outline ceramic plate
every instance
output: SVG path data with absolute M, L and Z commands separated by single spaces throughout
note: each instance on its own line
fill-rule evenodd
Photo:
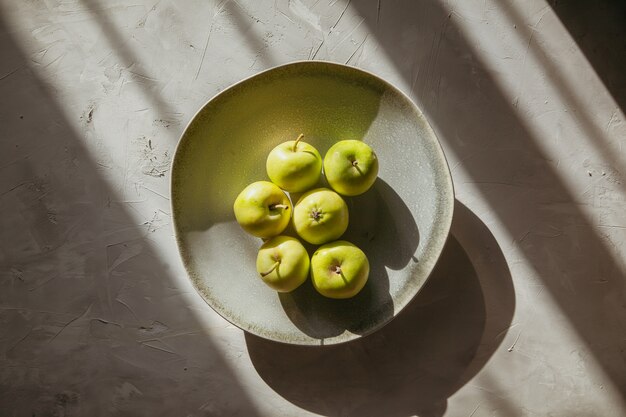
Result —
M 172 167 L 172 206 L 176 238 L 184 264 L 195 287 L 210 306 L 228 321 L 246 331 L 267 339 L 293 344 L 314 345 L 342 343 L 373 332 L 392 320 L 424 285 L 442 250 L 450 229 L 454 198 L 450 172 L 440 145 L 423 114 L 403 93 L 382 79 L 361 70 L 333 63 L 308 61 L 289 64 L 268 70 L 238 83 L 216 95 L 195 115 L 181 137 Z M 346 199 L 350 212 L 350 226 L 343 238 L 359 246 L 369 257 L 371 268 L 368 284 L 360 294 L 350 300 L 331 300 L 318 295 L 309 281 L 290 294 L 277 294 L 259 279 L 255 267 L 256 256 L 261 240 L 248 235 L 236 224 L 232 208 L 236 196 L 250 182 L 267 179 L 265 160 L 271 149 L 283 141 L 295 139 L 300 133 L 324 155 L 331 145 L 342 139 L 358 139 L 370 144 L 377 153 L 380 164 L 379 177 L 372 189 L 360 196 Z

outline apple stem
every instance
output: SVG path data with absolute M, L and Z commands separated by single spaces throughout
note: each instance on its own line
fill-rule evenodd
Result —
M 275 262 L 271 269 L 266 272 L 262 273 L 260 273 L 261 277 L 264 277 L 270 274 L 271 273 L 279 266 L 280 262 L 281 261 L 276 261 L 278 262 Z
M 297 146 L 300 141 L 304 136 L 305 135 L 301 133 L 297 138 L 294 144 L 293 148 L 293 152 L 296 152 L 297 148 Z
M 333 272 L 338 275 L 340 275 L 345 284 L 348 284 L 348 280 L 346 279 L 340 266 L 339 265 L 335 265 L 335 266 L 331 268 L 332 272 Z
M 353 160 L 351 163 L 352 166 L 361 174 L 362 174 L 362 172 L 359 166 L 358 167 L 358 162 L 357 160 Z
M 288 209 L 289 207 L 288 205 L 282 204 L 273 204 L 275 205 L 270 205 L 270 209 Z

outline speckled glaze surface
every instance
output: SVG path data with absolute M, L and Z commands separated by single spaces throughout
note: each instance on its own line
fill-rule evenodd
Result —
M 292 344 L 321 345 L 345 342 L 376 331 L 394 318 L 424 285 L 442 250 L 448 235 L 452 219 L 454 195 L 451 177 L 443 152 L 430 126 L 418 108 L 399 90 L 376 76 L 355 68 L 326 62 L 307 61 L 288 64 L 265 71 L 230 87 L 213 98 L 197 113 L 183 133 L 174 158 L 172 172 L 172 205 L 176 236 L 183 262 L 195 287 L 211 307 L 226 319 L 243 330 L 271 340 Z M 360 196 L 346 198 L 350 213 L 350 226 L 342 238 L 359 246 L 369 257 L 371 268 L 370 279 L 362 292 L 350 300 L 329 300 L 316 293 L 309 281 L 290 294 L 277 294 L 258 278 L 255 267 L 256 254 L 263 241 L 246 234 L 235 221 L 231 206 L 239 192 L 250 182 L 266 179 L 265 160 L 270 150 L 281 142 L 294 139 L 300 133 L 323 154 L 336 142 L 345 139 L 361 139 L 375 148 L 380 162 L 379 177 L 371 190 Z

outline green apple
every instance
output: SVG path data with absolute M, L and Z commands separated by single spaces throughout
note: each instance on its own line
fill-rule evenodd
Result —
M 237 221 L 245 231 L 255 236 L 262 238 L 269 238 L 280 234 L 290 222 L 292 207 L 289 199 L 285 192 L 276 185 L 267 181 L 258 181 L 249 185 L 239 194 L 234 203 L 234 213 Z
M 300 140 L 305 136 L 301 133 L 295 141 L 289 141 L 282 143 L 277 146 L 270 152 L 266 161 L 266 169 L 270 180 L 284 190 L 291 192 L 302 192 L 314 187 L 320 178 L 322 167 L 322 159 L 316 148 L 309 144 Z
M 338 239 L 347 229 L 349 218 L 348 208 L 343 198 L 333 191 L 326 188 L 319 188 L 307 192 L 301 196 L 294 207 L 293 220 L 292 220 L 295 231 L 304 240 L 312 244 L 318 245 Z
M 287 236 L 276 236 L 266 241 L 259 250 L 256 263 L 256 267 L 263 281 L 270 287 L 279 292 L 291 292 L 305 282 L 309 274 L 310 262 L 309 256 L 306 250 L 302 244 L 298 239 Z
M 352 243 L 345 241 L 336 241 L 319 247 L 311 258 L 311 276 L 314 287 L 321 295 L 331 298 L 340 299 L 351 298 L 360 292 L 367 282 L 369 275 L 369 262 L 364 252 Z
M 378 174 L 378 159 L 372 148 L 364 142 L 357 140 L 344 140 L 336 143 L 329 149 L 324 158 L 323 165 L 325 176 L 331 188 L 340 194 L 347 196 L 355 196 L 366 192 L 374 183 Z

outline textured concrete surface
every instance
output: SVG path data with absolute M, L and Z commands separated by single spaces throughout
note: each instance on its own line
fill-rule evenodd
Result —
M 380 0 L 175 1 L 5 0 L 0 2 L 0 356 L 0 415 L 5 416 L 310 416 L 626 416 L 626 155 L 625 151 L 626 49 L 623 2 Z M 206 100 L 235 81 L 274 65 L 305 59 L 331 60 L 367 69 L 391 81 L 410 95 L 428 116 L 449 157 L 458 199 L 451 240 L 430 283 L 405 312 L 380 332 L 351 344 L 315 349 L 279 345 L 246 334 L 222 320 L 197 295 L 184 274 L 173 239 L 169 207 L 169 164 L 178 138 L 188 120 Z

